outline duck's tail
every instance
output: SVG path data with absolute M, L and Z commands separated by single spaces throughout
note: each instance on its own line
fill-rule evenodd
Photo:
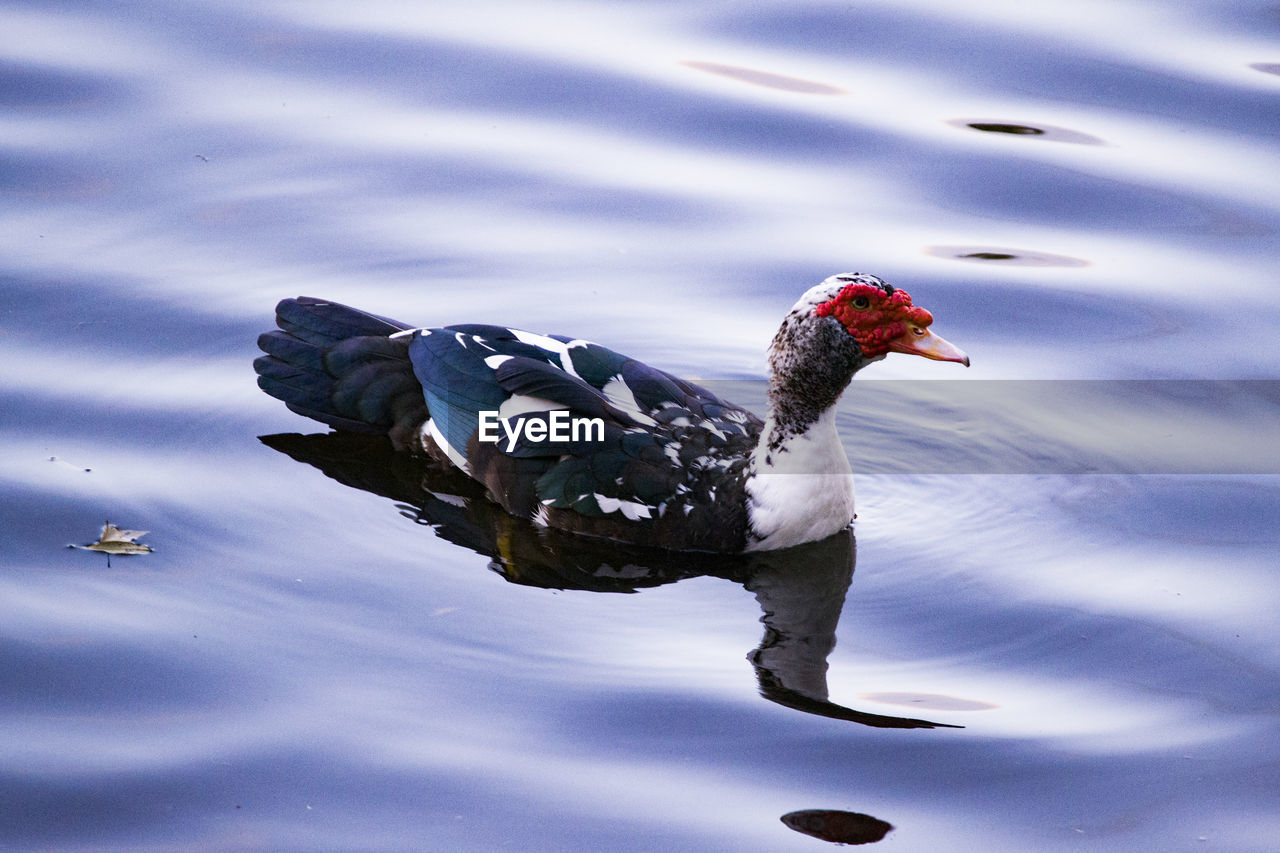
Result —
M 390 337 L 411 327 L 389 319 L 316 298 L 300 297 L 281 301 L 276 308 L 276 320 L 280 330 L 265 333 L 258 338 L 258 345 L 266 354 L 253 361 L 260 389 L 283 402 L 293 411 L 340 430 L 388 435 L 398 449 L 418 448 L 417 432 L 428 415 L 421 386 L 415 376 L 409 354 L 409 336 Z

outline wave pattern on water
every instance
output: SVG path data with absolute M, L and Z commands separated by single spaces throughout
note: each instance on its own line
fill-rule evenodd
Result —
M 1253 3 L 945 2 L 697 4 L 480 1 L 463 5 L 329 2 L 68 4 L 35 0 L 0 7 L 0 133 L 0 687 L 0 848 L 811 849 L 817 839 L 888 837 L 901 848 L 1265 849 L 1274 841 L 1277 756 L 1275 366 L 1279 361 L 1280 176 L 1275 121 L 1280 18 Z M 460 516 L 463 495 L 427 493 L 393 461 L 388 481 L 295 461 L 258 438 L 312 428 L 257 391 L 250 364 L 276 299 L 305 292 L 418 323 L 497 322 L 594 339 L 761 407 L 765 346 L 794 298 L 828 274 L 858 269 L 881 274 L 933 311 L 937 328 L 974 358 L 964 383 L 893 357 L 858 378 L 839 417 L 858 475 L 857 570 L 848 543 L 800 565 L 674 565 L 585 548 L 559 549 L 498 515 Z M 106 520 L 147 531 L 153 553 L 112 557 L 65 547 L 91 542 Z

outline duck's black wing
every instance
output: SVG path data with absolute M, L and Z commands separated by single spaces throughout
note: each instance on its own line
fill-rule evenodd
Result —
M 497 326 L 466 325 L 414 331 L 408 351 L 432 417 L 428 432 L 445 456 L 487 486 L 493 498 L 514 514 L 551 527 L 665 548 L 723 551 L 740 550 L 745 542 L 746 513 L 743 489 L 746 464 L 762 426 L 756 415 L 722 400 L 708 390 L 588 341 L 558 336 L 543 336 Z

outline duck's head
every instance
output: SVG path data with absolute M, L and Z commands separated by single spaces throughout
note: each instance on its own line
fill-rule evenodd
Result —
M 914 305 L 909 294 L 870 274 L 850 273 L 832 276 L 806 293 L 792 311 L 807 312 L 815 318 L 833 317 L 857 343 L 865 360 L 878 360 L 891 352 L 912 354 L 935 360 L 955 362 L 969 366 L 969 358 L 965 353 L 928 329 L 934 319 L 928 310 Z

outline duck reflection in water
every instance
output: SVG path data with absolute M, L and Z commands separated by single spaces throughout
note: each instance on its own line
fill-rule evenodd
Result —
M 855 566 L 855 539 L 850 528 L 817 542 L 785 549 L 738 555 L 665 551 L 565 533 L 516 518 L 485 497 L 484 487 L 456 470 L 425 458 L 396 451 L 386 437 L 337 432 L 311 435 L 285 434 L 260 437 L 266 445 L 312 466 L 345 485 L 395 500 L 401 514 L 417 523 L 432 527 L 439 536 L 490 558 L 490 567 L 512 583 L 544 588 L 624 593 L 706 575 L 739 583 L 754 594 L 763 611 L 764 637 L 748 658 L 755 668 L 761 695 L 778 704 L 812 714 L 883 728 L 959 728 L 948 724 L 862 712 L 829 701 L 826 660 L 835 645 L 835 632 Z

